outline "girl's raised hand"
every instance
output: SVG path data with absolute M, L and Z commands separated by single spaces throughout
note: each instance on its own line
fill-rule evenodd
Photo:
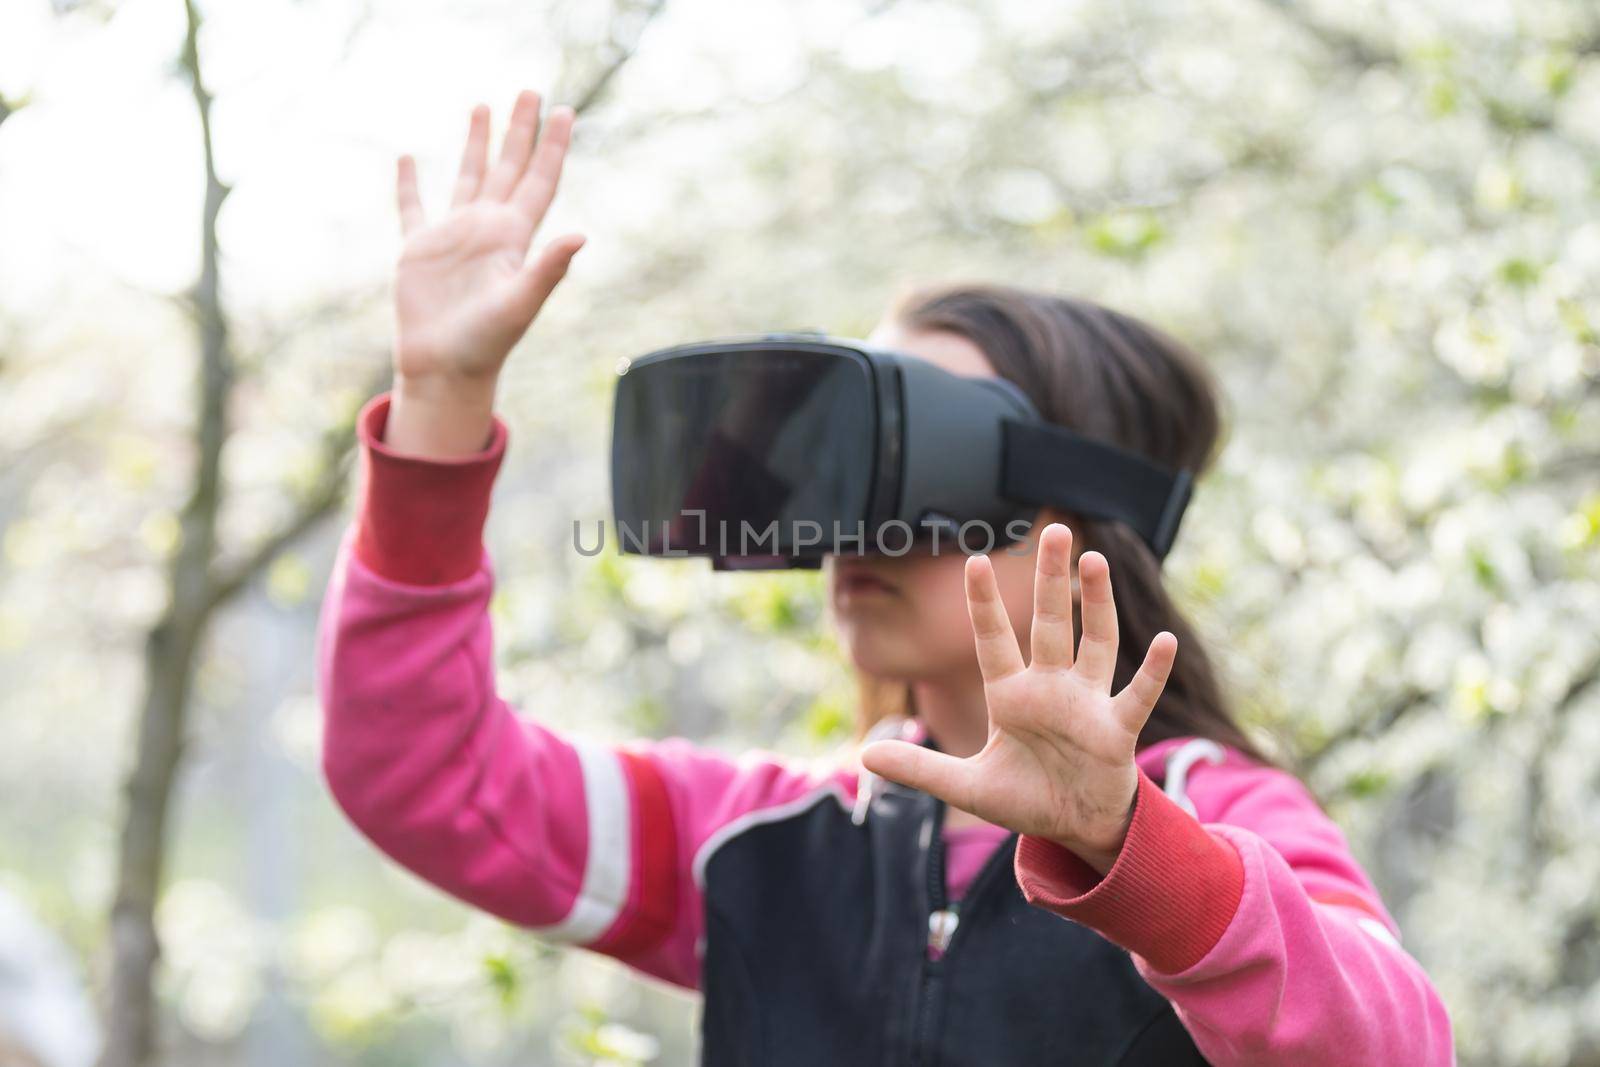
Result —
M 966 590 L 989 713 L 989 737 L 982 751 L 962 759 L 904 741 L 877 741 L 863 749 L 862 762 L 870 771 L 933 795 L 988 822 L 1054 841 L 1072 850 L 1102 874 L 1110 869 L 1125 839 L 1139 780 L 1134 757 L 1137 739 L 1167 681 L 1176 653 L 1177 637 L 1165 630 L 1155 636 L 1135 677 L 1117 694 L 1110 693 L 1117 658 L 1118 628 L 1107 559 L 1100 552 L 1086 551 L 1079 562 L 1084 635 L 1075 656 L 1070 578 L 1071 531 L 1055 522 L 1041 531 L 1036 569 L 1030 664 L 1025 662 L 1002 602 L 989 558 L 974 554 L 966 563 Z
M 394 356 L 396 378 L 412 383 L 491 384 L 511 350 L 564 274 L 585 237 L 569 233 L 550 242 L 531 260 L 526 259 L 530 243 L 555 195 L 576 114 L 569 105 L 553 107 L 540 130 L 540 95 L 526 89 L 517 97 L 498 158 L 488 163 L 489 107 L 481 104 L 474 108 L 449 210 L 433 221 L 426 220 L 419 198 L 415 160 L 408 154 L 398 159 L 397 194 L 404 242 L 396 270 L 396 340 Z

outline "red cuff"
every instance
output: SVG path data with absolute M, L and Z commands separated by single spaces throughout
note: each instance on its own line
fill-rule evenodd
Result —
M 1125 842 L 1112 868 L 1103 877 L 1070 850 L 1045 838 L 1021 835 L 1013 864 L 1018 883 L 1027 901 L 1096 930 L 1109 940 L 1146 959 L 1158 972 L 1175 973 L 1195 964 L 1211 950 L 1236 915 L 1243 889 L 1244 865 L 1233 845 L 1210 832 L 1165 794 L 1141 768 L 1134 813 Z
M 391 396 L 385 391 L 365 402 L 357 417 L 356 428 L 360 449 L 360 490 L 354 553 L 375 572 L 396 582 L 421 585 L 445 584 L 469 577 L 478 569 L 483 549 L 482 538 L 494 481 L 506 449 L 509 429 L 497 415 L 488 441 L 482 452 L 458 459 L 432 459 L 396 452 L 383 443 Z

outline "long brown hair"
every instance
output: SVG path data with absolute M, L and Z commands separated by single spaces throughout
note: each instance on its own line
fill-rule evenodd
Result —
M 947 331 L 966 337 L 985 353 L 999 375 L 1021 387 L 1045 419 L 1136 452 L 1170 469 L 1187 468 L 1198 481 L 1218 453 L 1222 429 L 1216 381 L 1196 354 L 1173 337 L 1134 318 L 1085 299 L 997 284 L 956 283 L 901 289 L 892 302 L 888 317 L 910 331 Z M 1177 637 L 1179 652 L 1160 699 L 1139 740 L 1140 747 L 1171 737 L 1199 736 L 1231 746 L 1262 762 L 1272 762 L 1237 724 L 1206 648 L 1165 591 L 1160 562 L 1140 537 L 1124 524 L 1074 515 L 1071 523 L 1077 548 L 1103 552 L 1113 575 L 1120 641 L 1112 691 L 1119 691 L 1134 676 L 1154 635 L 1165 628 Z M 861 676 L 857 739 L 886 716 L 914 714 L 907 685 Z

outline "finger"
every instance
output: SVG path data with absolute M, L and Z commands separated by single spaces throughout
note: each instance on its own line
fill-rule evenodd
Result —
M 1152 713 L 1168 679 L 1176 657 L 1177 639 L 1171 632 L 1163 630 L 1154 637 L 1139 669 L 1129 683 L 1113 700 L 1113 707 L 1120 720 L 1134 734 L 1139 733 Z
M 571 132 L 575 119 L 575 113 L 571 106 L 563 105 L 552 109 L 541 132 L 538 147 L 529 166 L 518 183 L 512 198 L 525 212 L 536 227 L 555 195 L 564 161 L 570 145 Z
M 1030 666 L 1071 668 L 1074 660 L 1073 642 L 1072 595 L 1070 577 L 1072 536 L 1069 528 L 1059 523 L 1051 523 L 1044 528 L 1039 539 L 1034 590 L 1034 613 L 1031 630 Z
M 551 242 L 536 259 L 523 267 L 513 283 L 515 287 L 512 298 L 518 316 L 524 321 L 529 321 L 536 315 L 555 287 L 565 276 L 576 253 L 587 240 L 582 234 L 568 234 Z
M 399 157 L 397 165 L 397 201 L 403 235 L 408 235 L 424 223 L 424 214 L 419 195 L 415 159 L 407 153 Z
M 507 200 L 526 167 L 536 136 L 539 118 L 540 96 L 532 90 L 523 90 L 517 97 L 502 145 L 501 155 L 483 182 L 480 198 L 501 201 Z
M 451 207 L 459 206 L 472 200 L 477 196 L 483 182 L 486 165 L 489 134 L 490 112 L 486 105 L 478 104 L 472 110 L 469 122 L 469 129 L 451 201 Z
M 861 753 L 862 766 L 875 774 L 939 798 L 954 806 L 970 810 L 971 799 L 970 768 L 965 760 L 906 741 L 896 740 L 878 740 L 864 747 Z
M 1025 664 L 996 582 L 991 561 L 985 555 L 975 554 L 968 558 L 965 572 L 967 600 L 975 637 L 978 660 L 984 681 L 991 683 L 1024 670 Z
M 1083 636 L 1075 669 L 1084 679 L 1105 692 L 1109 692 L 1117 660 L 1118 628 L 1107 559 L 1101 552 L 1090 550 L 1081 554 L 1079 561 L 1081 612 L 1083 619 Z

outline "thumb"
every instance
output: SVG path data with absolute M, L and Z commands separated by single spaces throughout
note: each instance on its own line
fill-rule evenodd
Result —
M 529 321 L 536 315 L 555 287 L 566 274 L 574 256 L 587 240 L 583 234 L 567 234 L 550 242 L 533 261 L 523 266 L 512 281 L 512 301 L 520 317 Z
M 863 766 L 875 774 L 937 797 L 955 806 L 964 808 L 969 802 L 969 768 L 965 760 L 906 741 L 885 739 L 873 742 L 862 749 L 860 758 Z

